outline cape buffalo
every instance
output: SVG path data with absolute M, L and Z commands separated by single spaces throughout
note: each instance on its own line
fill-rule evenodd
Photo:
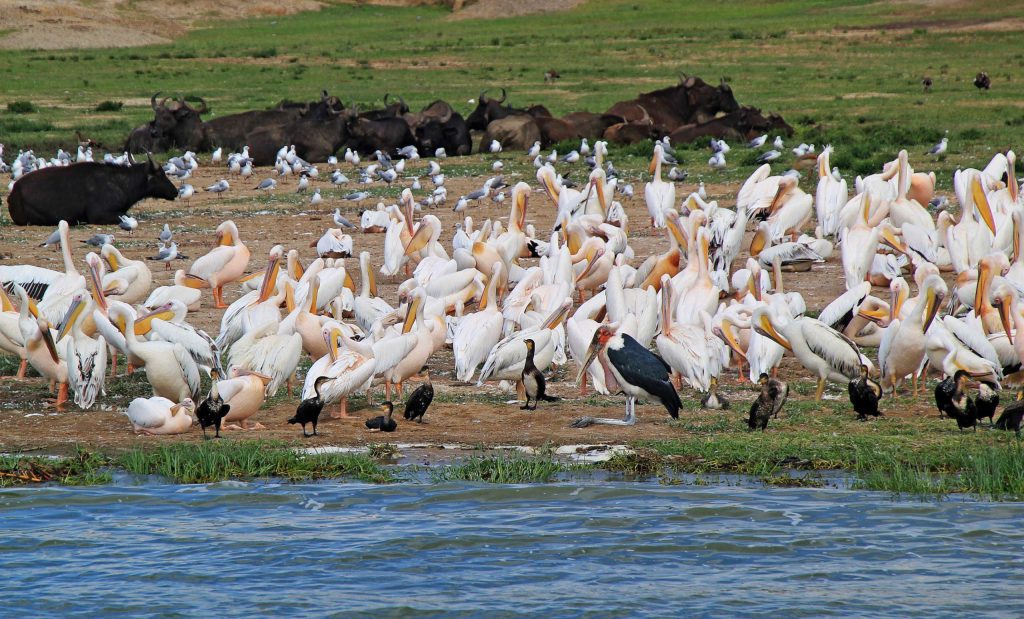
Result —
M 198 98 L 201 104 L 199 109 L 191 107 L 181 95 L 173 105 L 168 105 L 167 101 L 171 97 L 165 97 L 157 104 L 156 99 L 160 92 L 151 96 L 151 106 L 154 111 L 154 120 L 133 130 L 126 143 L 125 150 L 132 153 L 149 152 L 163 152 L 175 147 L 185 150 L 203 150 L 207 148 L 206 133 L 201 115 L 210 111 L 204 99 Z
M 688 77 L 675 86 L 641 94 L 635 99 L 616 103 L 606 113 L 624 117 L 627 122 L 640 120 L 647 113 L 655 124 L 665 127 L 670 131 L 681 125 L 689 123 L 703 122 L 713 117 L 719 112 L 729 113 L 739 109 L 739 104 L 735 98 L 729 85 L 722 79 L 718 87 L 708 84 L 697 77 Z
M 408 123 L 402 118 L 385 118 L 378 120 L 371 120 L 361 117 L 351 117 L 347 119 L 346 126 L 349 138 L 349 144 L 361 153 L 368 154 L 379 150 L 385 153 L 392 153 L 399 148 L 410 145 L 415 144 L 415 139 L 410 130 Z
M 512 150 L 528 150 L 534 142 L 541 140 L 541 133 L 536 121 L 532 116 L 525 115 L 514 115 L 495 120 L 489 123 L 481 142 L 480 152 L 486 152 L 486 148 L 492 140 L 498 140 L 504 148 Z
M 150 159 L 146 162 L 128 167 L 89 162 L 63 167 L 51 167 L 27 174 L 16 182 L 8 198 L 8 206 L 11 218 L 16 225 L 56 225 L 61 219 L 73 224 L 115 224 L 137 202 L 148 197 L 170 200 L 177 198 L 178 190 L 159 167 Z
M 503 105 L 507 98 L 507 93 L 503 87 L 501 99 L 496 99 L 485 96 L 486 91 L 482 91 L 478 97 L 477 106 L 474 110 L 466 119 L 467 126 L 471 130 L 485 130 L 490 122 L 496 120 L 501 119 L 513 114 L 526 114 L 526 110 L 518 110 L 511 107 L 511 105 Z

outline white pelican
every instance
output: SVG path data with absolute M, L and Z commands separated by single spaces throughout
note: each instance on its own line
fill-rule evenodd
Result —
M 280 305 L 287 293 L 288 284 L 278 287 L 278 277 L 283 250 L 280 245 L 276 245 L 269 251 L 267 268 L 259 290 L 250 292 L 235 300 L 222 315 L 220 329 L 216 341 L 217 345 L 223 350 L 228 348 L 244 334 L 243 318 L 247 316 L 251 324 L 260 325 L 273 321 L 279 323 L 281 319 Z M 272 291 L 276 291 L 275 295 L 271 296 Z
M 0 282 L 0 351 L 19 357 L 20 363 L 15 378 L 20 379 L 24 378 L 28 363 L 26 351 L 19 324 L 20 312 L 16 310 L 14 305 L 3 286 L 3 282 Z
M 673 318 L 671 278 L 665 275 L 662 282 L 661 332 L 656 341 L 658 351 L 667 364 L 693 388 L 703 393 L 710 389 L 711 379 L 717 377 L 721 371 L 729 362 L 728 348 L 711 332 L 710 317 L 706 312 L 701 311 L 695 322 L 679 324 L 674 323 Z
M 852 199 L 862 201 L 854 224 L 841 235 L 841 255 L 845 277 L 847 291 L 858 286 L 866 279 L 877 251 L 881 230 L 877 225 L 872 225 L 869 220 L 873 199 L 870 193 L 863 193 Z
M 840 230 L 840 212 L 849 199 L 847 184 L 845 179 L 834 177 L 829 162 L 832 147 L 828 144 L 817 157 L 819 178 L 815 197 L 816 217 L 825 237 L 835 236 Z
M 803 227 L 810 221 L 813 213 L 813 200 L 810 195 L 804 192 L 798 187 L 797 180 L 791 176 L 784 176 L 778 183 L 777 191 L 768 208 L 769 212 L 767 222 L 770 226 L 773 241 L 781 238 L 787 234 L 791 234 L 791 240 L 795 240 L 801 232 Z
M 373 324 L 383 316 L 391 313 L 395 310 L 383 299 L 377 296 L 377 288 L 373 272 L 370 263 L 370 254 L 366 251 L 360 252 L 361 286 L 361 292 L 354 300 L 354 311 L 357 324 L 366 332 L 369 332 Z
M 146 297 L 150 290 L 152 283 L 152 273 L 143 261 L 126 259 L 117 248 L 109 244 L 105 244 L 101 249 L 100 254 L 107 264 L 109 269 L 103 280 L 105 290 L 109 287 L 109 282 L 117 279 L 123 280 L 128 286 L 116 294 L 109 295 L 110 300 L 116 300 L 131 304 L 137 303 Z
M 199 368 L 184 346 L 168 342 L 139 340 L 136 334 L 135 327 L 136 318 L 130 311 L 126 311 L 126 305 L 119 303 L 111 304 L 109 314 L 125 322 L 125 342 L 130 355 L 141 360 L 146 369 L 146 376 L 153 388 L 155 395 L 182 402 L 186 398 L 198 399 L 200 388 Z
M 164 397 L 155 396 L 148 398 L 135 398 L 123 413 L 131 421 L 134 431 L 138 434 L 158 435 L 181 434 L 187 432 L 194 423 L 193 417 L 195 410 L 194 402 L 190 399 L 186 399 L 177 404 Z
M 71 336 L 67 338 L 65 359 L 67 363 L 69 386 L 76 404 L 83 410 L 91 409 L 97 397 L 104 389 L 107 355 L 107 345 L 102 336 L 91 338 L 82 331 L 81 324 L 86 317 L 91 318 L 91 312 L 85 311 L 92 306 L 87 292 L 79 291 L 73 297 L 72 302 L 57 337 L 59 343 L 69 331 Z
M 68 223 L 62 220 L 58 225 L 58 235 L 64 268 L 63 272 L 43 268 L 31 265 L 0 265 L 0 281 L 9 286 L 13 284 L 20 285 L 31 298 L 38 302 L 38 308 L 50 324 L 58 324 L 65 314 L 71 302 L 71 297 L 76 291 L 85 289 L 86 281 L 76 268 L 71 254 Z
M 228 379 L 218 381 L 217 389 L 225 405 L 230 407 L 228 413 L 222 420 L 222 429 L 259 430 L 266 428 L 257 422 L 253 426 L 249 426 L 249 419 L 260 409 L 266 398 L 266 384 L 270 381 L 270 377 L 242 368 L 232 367 Z M 231 423 L 239 421 L 241 425 Z
M 494 265 L 493 271 L 477 312 L 462 317 L 456 326 L 452 344 L 457 378 L 466 382 L 470 381 L 478 366 L 486 360 L 489 352 L 501 338 L 503 319 L 502 313 L 498 306 L 498 296 L 497 287 L 501 276 L 502 268 L 500 262 Z
M 200 309 L 202 296 L 201 289 L 205 286 L 205 282 L 197 277 L 186 274 L 184 270 L 179 269 L 174 273 L 173 285 L 163 286 L 154 289 L 141 305 L 148 309 L 164 305 L 172 300 L 178 300 L 184 304 L 191 313 Z
M 478 386 L 489 380 L 511 380 L 516 382 L 518 398 L 522 399 L 524 394 L 521 379 L 527 353 L 525 339 L 534 340 L 534 363 L 538 370 L 544 371 L 554 362 L 559 340 L 565 336 L 560 328 L 572 307 L 572 299 L 567 297 L 544 322 L 532 327 L 523 329 L 504 338 L 496 344 L 489 352 L 477 384 Z
M 755 308 L 751 321 L 754 329 L 773 340 L 794 354 L 804 367 L 817 376 L 818 384 L 815 399 L 820 402 L 827 380 L 846 384 L 860 375 L 860 365 L 871 366 L 870 361 L 861 355 L 855 343 L 845 336 L 816 319 L 804 316 L 796 318 L 785 316 L 773 305 Z
M 892 320 L 882 335 L 878 351 L 879 368 L 881 372 L 881 384 L 885 390 L 894 392 L 908 375 L 912 375 L 913 391 L 917 396 L 918 374 L 922 367 L 926 351 L 926 334 L 947 291 L 946 285 L 938 275 L 932 275 L 926 279 L 923 293 L 906 320 L 902 321 L 898 318 Z
M 150 331 L 147 339 L 158 339 L 163 341 L 182 345 L 200 368 L 209 374 L 211 369 L 216 369 L 223 374 L 219 349 L 212 338 L 204 331 L 186 322 L 187 308 L 181 301 L 172 300 L 167 303 L 154 309 L 151 315 Z M 169 311 L 170 316 L 167 320 L 163 318 Z
M 60 385 L 55 406 L 60 411 L 68 398 L 68 371 L 66 362 L 60 358 L 50 330 L 50 325 L 30 300 L 25 290 L 19 285 L 15 285 L 15 292 L 19 299 L 20 310 L 19 315 L 19 326 L 26 351 L 28 363 L 41 375 L 50 381 L 52 389 L 55 384 Z
M 437 346 L 443 345 L 446 325 L 433 319 L 425 320 L 423 316 L 426 293 L 422 288 L 418 288 L 412 292 L 412 298 L 408 306 L 405 319 L 402 326 L 402 334 L 413 332 L 414 326 L 417 338 L 417 342 L 413 349 L 393 368 L 385 373 L 385 386 L 386 398 L 390 400 L 390 390 L 392 385 L 396 385 L 397 393 L 401 396 L 404 381 L 418 373 L 425 364 Z M 440 333 L 434 332 L 440 329 Z
M 195 260 L 188 270 L 188 274 L 203 280 L 213 291 L 214 307 L 220 309 L 229 307 L 223 302 L 223 286 L 241 278 L 249 262 L 250 252 L 239 237 L 237 226 L 229 220 L 220 224 L 216 230 L 218 246 L 203 256 Z
M 288 393 L 291 394 L 291 378 L 295 372 L 302 354 L 302 336 L 275 321 L 269 321 L 262 324 L 253 324 L 248 317 L 242 317 L 246 332 L 231 348 L 229 355 L 229 366 L 242 368 L 271 378 L 265 390 L 267 397 L 273 397 L 282 384 L 287 383 Z
M 330 381 L 322 385 L 320 392 L 325 405 L 340 402 L 338 413 L 331 413 L 332 418 L 355 418 L 347 414 L 347 400 L 348 396 L 368 389 L 375 373 L 376 359 L 370 355 L 365 355 L 350 347 L 339 347 L 340 330 L 335 327 L 325 327 L 324 332 L 329 352 L 312 366 L 306 376 L 302 392 L 302 400 L 315 396 L 315 383 L 320 376 L 329 377 Z
M 654 153 L 648 170 L 653 176 L 652 180 L 645 185 L 645 198 L 651 221 L 651 226 L 657 228 L 665 227 L 665 210 L 675 207 L 675 187 L 673 183 L 662 180 L 661 175 L 662 164 L 664 160 L 664 147 L 659 143 L 654 146 Z

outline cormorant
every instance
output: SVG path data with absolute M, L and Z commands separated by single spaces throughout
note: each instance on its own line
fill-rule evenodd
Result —
M 423 423 L 423 418 L 434 397 L 434 391 L 429 373 L 429 367 L 423 366 L 422 373 L 426 383 L 416 388 L 410 395 L 405 404 L 404 418 L 411 421 L 415 420 L 419 423 Z
M 524 368 L 521 375 L 521 380 L 524 386 L 526 397 L 526 403 L 520 407 L 523 410 L 536 410 L 537 405 L 539 400 L 550 401 L 558 401 L 557 397 L 546 395 L 546 382 L 543 373 L 538 370 L 534 363 L 535 343 L 532 339 L 525 339 L 524 344 L 526 345 L 527 353 L 524 364 Z M 531 398 L 533 399 L 533 408 L 529 407 Z
M 982 381 L 979 385 L 979 394 L 974 398 L 975 408 L 975 418 L 978 422 L 985 418 L 989 419 L 990 426 L 993 426 L 993 419 L 1000 400 L 999 391 L 999 387 L 994 383 L 986 381 Z
M 200 404 L 196 410 L 196 417 L 199 422 L 205 439 L 207 437 L 206 432 L 206 428 L 214 425 L 216 430 L 215 438 L 220 438 L 221 421 L 230 412 L 230 405 L 226 405 L 220 395 L 218 389 L 219 371 L 214 367 L 210 372 L 212 382 L 210 392 L 207 398 Z
M 758 397 L 751 405 L 748 421 L 749 430 L 753 430 L 759 427 L 763 432 L 766 428 L 770 418 L 778 413 L 788 395 L 788 386 L 783 382 L 776 379 L 771 379 L 766 373 L 762 373 L 758 381 L 761 386 L 761 391 Z
M 936 388 L 936 405 L 947 415 L 955 420 L 960 430 L 976 426 L 976 406 L 974 402 L 968 395 L 964 387 L 969 379 L 969 373 L 963 370 L 958 370 L 953 376 L 952 381 L 944 380 Z
M 995 423 L 995 428 L 1006 431 L 1014 431 L 1019 438 L 1021 434 L 1022 419 L 1024 419 L 1024 401 L 1018 400 L 1005 407 L 1002 413 Z
M 298 423 L 302 425 L 303 437 L 316 436 L 319 417 L 324 405 L 324 401 L 321 391 L 321 386 L 325 383 L 334 379 L 329 376 L 320 376 L 315 381 L 313 386 L 315 395 L 300 402 L 293 417 L 286 422 L 292 424 Z M 307 423 L 312 423 L 313 429 L 312 434 L 307 434 L 306 427 Z
M 866 421 L 868 415 L 876 417 L 880 416 L 878 409 L 878 402 L 882 395 L 882 387 L 868 375 L 868 367 L 862 363 L 860 367 L 861 375 L 859 379 L 850 381 L 848 385 L 849 398 L 860 421 Z
M 365 426 L 371 430 L 378 430 L 382 432 L 394 432 L 397 428 L 397 422 L 393 420 L 393 402 L 386 401 L 380 406 L 381 410 L 386 410 L 387 416 L 378 416 L 365 421 Z

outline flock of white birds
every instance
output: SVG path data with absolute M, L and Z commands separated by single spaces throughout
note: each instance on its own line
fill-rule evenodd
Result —
M 443 243 L 442 221 L 428 211 L 447 200 L 440 162 L 429 161 L 434 190 L 423 205 L 405 188 L 398 203 L 364 211 L 357 226 L 335 211 L 336 224 L 316 244 L 318 257 L 304 265 L 298 250 L 272 247 L 263 270 L 248 274 L 251 255 L 244 238 L 262 232 L 225 221 L 217 227 L 214 248 L 174 274 L 174 284 L 155 288 L 147 260 L 131 259 L 104 237 L 79 270 L 63 221 L 51 241 L 61 246 L 63 271 L 26 264 L 1 266 L 0 352 L 20 359 L 19 378 L 29 365 L 59 389 L 57 406 L 93 407 L 103 396 L 105 378 L 123 357 L 129 372 L 143 367 L 154 397 L 134 399 L 125 411 L 136 431 L 157 434 L 189 432 L 196 406 L 206 397 L 219 396 L 230 408 L 226 423 L 259 429 L 253 418 L 268 397 L 292 383 L 304 354 L 312 360 L 300 396 L 339 405 L 334 416 L 347 416 L 346 399 L 381 384 L 389 401 L 444 347 L 451 346 L 458 381 L 518 383 L 521 397 L 527 338 L 535 343 L 534 365 L 543 373 L 553 365 L 576 363 L 583 387 L 607 394 L 614 377 L 623 382 L 604 350 L 598 363 L 580 368 L 602 323 L 614 331 L 613 348 L 629 336 L 664 359 L 677 383 L 706 395 L 730 366 L 755 381 L 791 353 L 818 384 L 818 399 L 829 381 L 845 385 L 866 370 L 890 393 L 910 379 L 914 392 L 929 369 L 948 377 L 961 370 L 985 384 L 999 385 L 1019 371 L 1024 339 L 1014 334 L 1024 326 L 1024 259 L 1021 255 L 1024 213 L 1011 152 L 996 154 L 983 169 L 958 169 L 952 180 L 960 217 L 943 208 L 936 218 L 928 207 L 935 197 L 936 175 L 914 171 L 905 150 L 877 173 L 848 182 L 829 162 L 832 149 L 801 145 L 803 158 L 816 157 L 816 192 L 802 191 L 798 172 L 774 175 L 766 162 L 742 184 L 731 207 L 708 200 L 703 188 L 678 199 L 676 183 L 661 176 L 671 159 L 667 142 L 656 143 L 644 195 L 648 213 L 632 220 L 616 197 L 633 191 L 613 176 L 605 142 L 581 146 L 573 160 L 542 160 L 535 150 L 537 193 L 524 181 L 510 188 L 508 219 L 489 219 L 477 227 L 468 216 Z M 782 272 L 809 270 L 832 257 L 837 246 L 847 292 L 811 313 L 798 289 L 783 289 Z M 257 186 L 272 192 L 291 174 L 299 192 L 308 191 L 317 169 L 283 148 L 274 175 Z M 405 160 L 379 156 L 374 165 L 359 169 L 358 154 L 346 153 L 346 161 L 360 170 L 361 183 L 421 182 L 403 177 Z M 214 307 L 224 310 L 215 337 L 189 324 L 189 314 L 204 302 L 209 289 Z M 661 252 L 639 257 L 630 244 L 629 230 L 649 226 L 664 238 Z M 461 211 L 481 199 L 505 202 L 504 179 L 497 175 L 455 205 Z M 356 252 L 346 229 L 359 227 L 367 244 L 383 237 L 383 265 L 372 265 L 369 251 Z M 586 183 L 574 189 L 553 166 L 582 160 L 592 165 Z M 542 232 L 527 224 L 527 208 L 555 210 L 555 229 Z M 393 299 L 378 297 L 375 272 L 404 279 Z M 174 175 L 185 180 L 199 161 L 190 153 L 167 164 Z M 253 174 L 245 152 L 227 156 L 228 170 L 244 178 Z M 181 260 L 168 229 L 156 261 Z M 21 154 L 16 159 L 12 182 L 41 160 Z M 345 259 L 358 254 L 358 287 Z M 239 286 L 241 295 L 227 305 L 224 287 Z M 213 377 L 210 395 L 200 391 L 203 372 Z M 230 190 L 226 178 L 206 188 L 210 193 Z M 723 165 L 728 146 L 723 141 L 712 148 Z M 349 180 L 337 168 L 329 177 L 336 186 Z M 860 346 L 878 347 L 876 361 L 862 354 Z M 42 165 L 72 163 L 66 152 Z M 324 199 L 315 187 L 309 194 L 313 207 Z M 138 222 L 126 216 L 121 227 L 131 232 Z M 194 189 L 184 183 L 180 200 L 188 200 Z M 313 385 L 321 375 L 328 378 L 318 395 Z M 766 137 L 748 147 L 773 146 Z M 745 247 L 751 258 L 736 260 Z

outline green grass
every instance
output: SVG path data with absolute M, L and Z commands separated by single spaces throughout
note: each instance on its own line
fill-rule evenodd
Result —
M 4 487 L 35 483 L 52 482 L 70 486 L 98 485 L 110 483 L 111 477 L 106 468 L 108 464 L 107 458 L 95 453 L 79 449 L 70 457 L 57 459 L 6 455 L 0 456 L 0 487 Z
M 541 483 L 550 481 L 557 474 L 578 468 L 554 460 L 548 457 L 535 456 L 503 455 L 473 457 L 462 459 L 452 464 L 430 469 L 431 480 L 435 482 L 458 481 L 468 481 L 504 484 Z
M 962 28 L 981 18 L 994 21 L 1017 14 L 1015 5 L 987 0 L 972 4 L 972 11 L 936 12 L 928 3 L 881 3 L 862 0 L 779 0 L 774 2 L 680 3 L 673 0 L 592 0 L 569 12 L 489 20 L 449 21 L 446 8 L 333 4 L 318 12 L 209 24 L 170 44 L 109 50 L 0 52 L 1 103 L 30 99 L 37 108 L 40 124 L 2 133 L 11 149 L 31 146 L 40 151 L 73 144 L 74 128 L 114 149 L 122 143 L 130 128 L 151 118 L 148 97 L 158 90 L 205 96 L 215 115 L 274 105 L 279 99 L 309 100 L 324 86 L 347 102 L 378 104 L 385 93 L 400 93 L 414 109 L 441 97 L 465 112 L 482 88 L 508 87 L 512 104 L 545 103 L 556 115 L 580 109 L 600 111 L 639 92 L 671 84 L 684 72 L 711 80 L 726 76 L 740 101 L 782 113 L 798 131 L 794 141 L 832 142 L 836 147 L 835 164 L 852 173 L 872 172 L 904 146 L 917 157 L 947 128 L 951 136 L 950 154 L 936 169 L 947 172 L 1021 141 L 1021 113 L 1016 78 L 1024 59 L 1016 44 L 1022 34 L 1014 29 Z M 734 150 L 728 171 L 707 170 L 705 153 L 682 158 L 708 182 L 737 181 L 751 172 L 751 156 Z M 981 94 L 970 84 L 977 70 L 989 71 L 994 89 Z M 93 111 L 103 100 L 126 102 L 116 119 Z M 553 67 L 563 76 L 556 84 L 545 84 L 542 72 Z M 931 93 L 923 93 L 919 81 L 926 74 L 936 81 Z M 940 186 L 949 189 L 949 174 L 940 174 Z

